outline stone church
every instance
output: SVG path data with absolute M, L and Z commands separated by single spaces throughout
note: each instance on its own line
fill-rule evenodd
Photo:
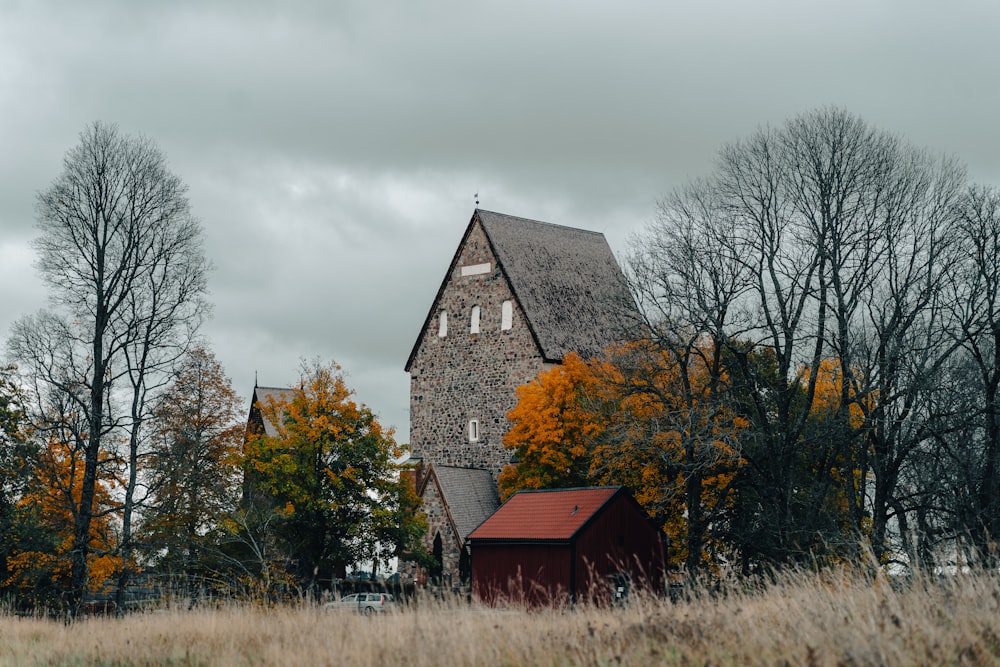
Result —
M 499 507 L 497 477 L 512 457 L 501 442 L 510 426 L 505 414 L 516 405 L 516 388 L 531 381 L 540 371 L 559 363 L 570 350 L 586 357 L 598 354 L 610 343 L 622 339 L 637 322 L 637 310 L 622 273 L 603 234 L 477 209 L 471 218 L 404 367 L 410 374 L 410 444 L 412 452 L 409 474 L 423 502 L 430 526 L 426 545 L 440 564 L 429 572 L 416 572 L 412 566 L 403 568 L 412 576 L 455 587 L 469 579 L 466 537 Z

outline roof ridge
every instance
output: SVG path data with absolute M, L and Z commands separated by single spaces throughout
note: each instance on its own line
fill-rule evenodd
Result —
M 555 223 L 529 218 L 483 209 L 478 209 L 479 212 L 512 219 L 517 221 L 531 223 L 542 226 L 555 228 L 592 235 L 604 236 L 603 232 L 595 231 L 572 226 Z
M 599 486 L 567 487 L 563 488 L 535 489 L 525 489 L 517 491 L 516 493 L 552 493 L 557 492 L 580 491 L 615 490 L 623 488 L 622 485 L 601 485 Z

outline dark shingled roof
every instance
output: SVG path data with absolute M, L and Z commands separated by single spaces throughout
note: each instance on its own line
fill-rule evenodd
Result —
M 530 491 L 521 491 L 515 494 L 486 521 L 476 528 L 468 537 L 473 540 L 516 539 L 529 540 L 567 540 L 573 537 L 581 527 L 614 497 L 623 487 L 589 487 L 569 489 Z
M 618 264 L 603 234 L 477 209 L 474 214 L 430 310 L 406 365 L 409 371 L 423 334 L 436 310 L 436 305 L 455 268 L 461 248 L 477 220 L 481 222 L 499 265 L 527 319 L 529 327 L 545 361 L 559 362 L 567 352 L 575 351 L 585 358 L 597 355 L 609 344 L 627 337 L 627 331 L 639 322 L 637 309 Z
M 435 477 L 456 530 L 463 542 L 470 533 L 493 513 L 500 505 L 496 486 L 489 471 L 482 469 L 432 465 L 428 475 Z
M 585 358 L 599 354 L 610 342 L 624 339 L 626 327 L 637 323 L 635 305 L 619 266 L 603 234 L 526 219 L 479 209 L 478 215 L 502 269 L 506 275 L 534 333 L 546 360 L 557 361 L 570 351 L 575 351 Z

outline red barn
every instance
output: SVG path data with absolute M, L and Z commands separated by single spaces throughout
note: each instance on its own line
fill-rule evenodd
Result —
M 557 604 L 576 601 L 609 602 L 628 595 L 630 588 L 640 587 L 658 591 L 663 587 L 664 552 L 661 534 L 648 520 L 645 513 L 623 487 L 592 487 L 584 488 L 518 492 L 469 535 L 473 594 L 487 604 L 503 600 L 523 601 L 532 605 Z

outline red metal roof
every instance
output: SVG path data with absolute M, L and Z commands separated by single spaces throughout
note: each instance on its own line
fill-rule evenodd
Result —
M 585 488 L 518 492 L 469 535 L 469 539 L 514 539 L 537 540 L 567 540 L 602 507 L 622 487 L 593 487 Z

